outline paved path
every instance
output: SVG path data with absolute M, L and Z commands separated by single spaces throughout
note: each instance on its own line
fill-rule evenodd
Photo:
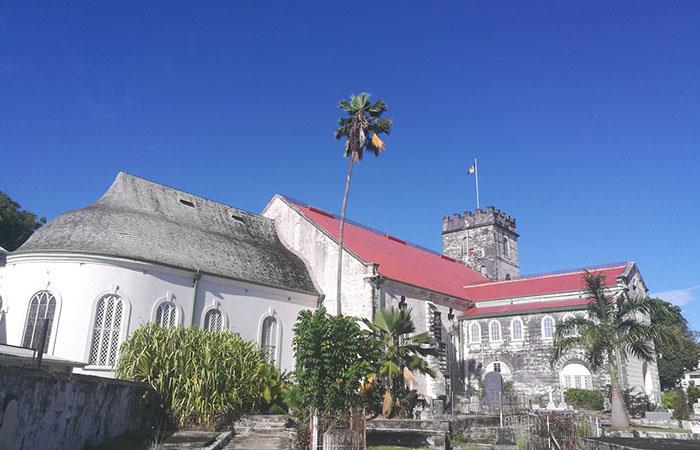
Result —
M 279 431 L 260 433 L 252 431 L 250 433 L 237 436 L 236 435 L 228 445 L 224 447 L 224 450 L 237 450 L 241 449 L 252 450 L 285 450 L 289 449 L 290 441 L 287 431 Z

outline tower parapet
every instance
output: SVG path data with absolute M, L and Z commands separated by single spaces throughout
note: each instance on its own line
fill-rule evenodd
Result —
M 492 206 L 486 208 L 443 217 L 442 235 L 443 245 L 443 253 L 479 271 L 489 278 L 502 280 L 515 278 L 519 277 L 518 236 L 516 229 L 516 220 L 511 216 Z

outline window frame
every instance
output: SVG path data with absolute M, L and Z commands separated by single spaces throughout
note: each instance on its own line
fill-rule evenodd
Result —
M 503 338 L 502 327 L 499 320 L 493 319 L 489 321 L 488 328 L 489 342 L 498 343 L 499 343 L 503 342 Z M 492 326 L 496 323 L 498 330 L 498 339 L 493 339 L 493 330 Z
M 54 353 L 62 303 L 61 295 L 56 291 L 47 287 L 42 288 L 34 289 L 27 304 L 26 303 L 25 318 L 22 328 L 21 343 L 23 347 L 24 345 L 27 323 L 31 309 L 32 300 L 40 293 L 45 292 L 52 296 L 55 302 L 53 317 L 48 332 L 48 341 L 46 346 L 44 349 L 44 353 L 48 355 L 53 355 Z M 37 325 L 35 321 L 35 327 Z
M 541 336 L 543 340 L 545 340 L 549 341 L 553 340 L 556 333 L 556 321 L 553 317 L 549 315 L 545 315 L 541 320 Z M 545 321 L 549 318 L 552 322 L 552 329 L 551 336 L 546 336 L 545 333 Z
M 525 340 L 524 325 L 524 324 L 523 320 L 519 317 L 514 317 L 516 318 L 511 319 L 510 326 L 511 336 L 511 340 L 515 342 L 521 342 Z M 514 325 L 517 321 L 518 322 L 520 326 L 520 337 L 516 339 L 514 331 L 515 330 Z
M 473 321 L 469 324 L 468 329 L 468 334 L 469 342 L 470 344 L 474 344 L 481 343 L 482 341 L 482 331 L 481 324 L 477 321 Z M 473 338 L 472 329 L 475 325 L 476 326 L 478 330 L 478 340 L 474 340 Z
M 163 307 L 166 303 L 174 307 L 175 313 L 175 322 L 173 327 L 177 327 L 182 325 L 184 318 L 183 310 L 175 301 L 176 297 L 172 293 L 167 293 L 166 296 L 158 298 L 153 305 L 151 313 L 151 322 L 155 323 L 161 326 L 157 321 L 157 317 L 159 309 Z M 163 327 L 166 328 L 171 328 L 169 327 Z
M 264 347 L 263 337 L 265 321 L 270 318 L 276 321 L 276 334 L 274 338 L 275 344 L 273 359 L 273 365 L 278 368 L 281 367 L 282 334 L 283 332 L 282 322 L 275 311 L 271 307 L 268 311 L 261 315 L 259 321 L 257 337 L 257 341 L 260 346 Z
M 220 302 L 215 300 L 208 306 L 204 308 L 201 314 L 200 321 L 200 329 L 206 330 L 206 320 L 207 314 L 213 310 L 217 310 L 221 315 L 222 320 L 221 331 L 222 332 L 229 330 L 228 325 L 228 317 L 221 307 Z
M 103 371 L 115 371 L 119 358 L 119 349 L 118 349 L 113 366 L 105 365 L 100 365 L 90 364 L 90 359 L 97 313 L 97 308 L 100 301 L 105 297 L 109 295 L 113 295 L 119 297 L 122 302 L 122 319 L 121 328 L 118 339 L 118 348 L 126 340 L 129 331 L 131 307 L 131 302 L 128 296 L 120 289 L 118 287 L 100 292 L 93 301 L 90 320 L 84 359 L 87 365 L 84 368 L 84 370 Z

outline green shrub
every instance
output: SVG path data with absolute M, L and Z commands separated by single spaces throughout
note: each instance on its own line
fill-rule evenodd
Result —
M 676 395 L 675 391 L 664 391 L 661 396 L 661 400 L 663 408 L 669 410 L 669 409 L 673 409 L 676 401 Z
M 270 365 L 264 352 L 254 343 L 228 332 L 216 333 L 187 327 L 162 328 L 155 324 L 150 323 L 140 327 L 122 346 L 117 372 L 119 378 L 143 382 L 151 385 L 159 394 L 163 413 L 171 416 L 176 425 L 212 429 L 231 423 L 239 414 L 255 412 L 274 404 L 270 383 L 280 380 L 279 371 Z
M 594 411 L 601 411 L 604 407 L 604 398 L 602 392 L 597 390 L 572 388 L 565 391 L 565 402 L 576 409 L 582 409 Z

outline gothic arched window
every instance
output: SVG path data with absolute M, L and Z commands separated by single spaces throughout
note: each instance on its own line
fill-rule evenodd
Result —
M 273 364 L 277 365 L 277 349 L 278 327 L 277 319 L 272 316 L 268 316 L 263 320 L 261 334 L 261 345 L 267 352 Z
M 171 328 L 175 327 L 178 323 L 178 310 L 174 303 L 166 301 L 159 304 L 156 311 L 155 318 L 155 323 L 164 328 Z
M 99 299 L 96 306 L 89 360 L 90 365 L 113 367 L 117 359 L 120 342 L 119 341 L 124 319 L 126 307 L 124 299 L 115 294 L 106 294 Z
M 44 290 L 34 294 L 30 300 L 27 316 L 22 344 L 23 347 L 37 349 L 41 335 L 44 319 L 48 319 L 48 326 L 44 341 L 43 352 L 47 352 L 52 329 L 53 322 L 56 306 L 56 298 L 51 292 Z
M 470 343 L 477 343 L 481 342 L 481 328 L 479 323 L 477 322 L 472 322 L 469 328 L 469 339 Z
M 490 341 L 493 342 L 499 342 L 502 340 L 501 331 L 501 327 L 500 322 L 496 321 L 497 320 L 492 320 L 489 324 L 489 333 Z
M 223 317 L 221 312 L 217 309 L 211 309 L 205 314 L 204 329 L 208 331 L 219 332 L 223 331 Z

